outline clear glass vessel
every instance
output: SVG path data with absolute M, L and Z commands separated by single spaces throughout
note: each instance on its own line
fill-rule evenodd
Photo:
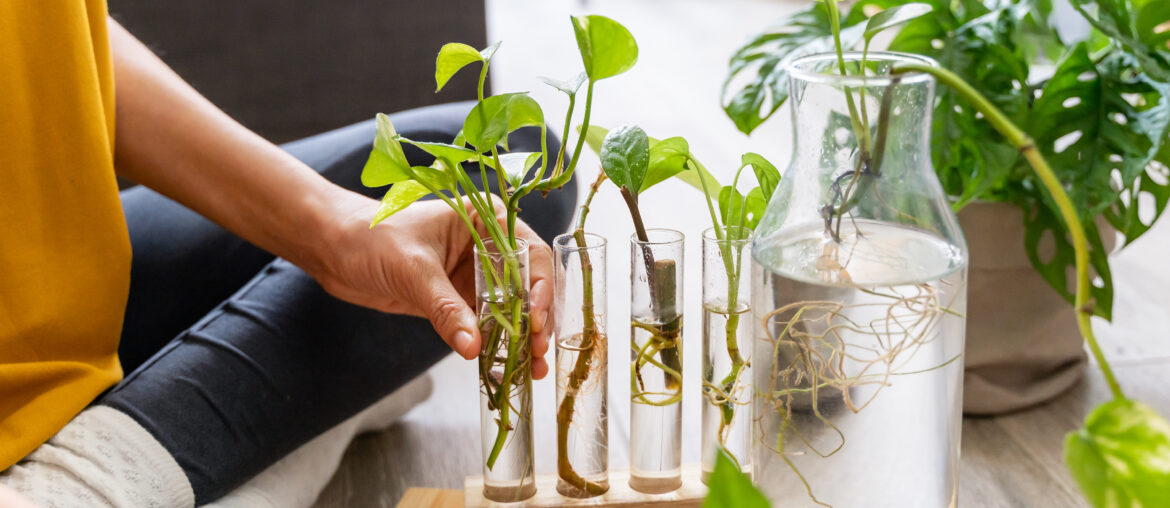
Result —
M 641 241 L 635 236 L 631 238 L 631 428 L 630 445 L 631 467 L 629 485 L 635 490 L 645 493 L 661 493 L 673 491 L 681 485 L 681 435 L 683 284 L 683 233 L 666 229 L 648 229 L 646 233 L 648 241 Z
M 589 233 L 562 234 L 554 239 L 555 263 L 555 282 L 557 445 L 558 492 L 567 497 L 582 498 L 600 495 L 608 491 L 607 350 L 608 338 L 606 332 L 606 239 Z
M 479 358 L 481 434 L 484 463 L 484 496 L 490 500 L 502 502 L 520 501 L 533 496 L 536 492 L 533 455 L 530 317 L 529 312 L 529 283 L 528 244 L 518 239 L 515 249 L 500 249 L 492 242 L 485 242 L 485 250 L 475 249 L 475 270 L 478 312 L 482 346 Z
M 749 450 L 751 410 L 751 382 L 750 359 L 751 353 L 750 286 L 749 282 L 751 230 L 742 226 L 718 230 L 709 227 L 703 234 L 702 253 L 703 290 L 702 383 L 702 479 L 705 483 L 715 465 L 718 449 L 722 447 L 743 473 L 751 474 Z
M 934 79 L 923 74 L 888 75 L 898 62 L 935 63 L 919 56 L 870 52 L 861 76 L 861 53 L 844 54 L 851 76 L 839 76 L 835 53 L 798 58 L 788 67 L 796 152 L 755 232 L 752 250 L 753 365 L 753 479 L 777 507 L 832 506 L 838 508 L 883 506 L 940 508 L 957 505 L 966 292 L 967 248 L 955 217 L 931 166 L 930 132 Z

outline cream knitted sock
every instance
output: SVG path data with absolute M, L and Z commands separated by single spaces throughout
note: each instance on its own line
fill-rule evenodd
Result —
M 0 483 L 15 490 L 43 508 L 102 507 L 156 507 L 160 508 L 189 507 L 194 506 L 194 495 L 185 474 L 176 462 L 152 435 L 126 414 L 106 406 L 93 406 L 80 413 L 55 436 L 17 464 L 0 474 Z

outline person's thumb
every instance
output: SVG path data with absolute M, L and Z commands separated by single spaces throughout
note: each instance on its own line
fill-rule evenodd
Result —
M 427 317 L 443 340 L 457 353 L 467 359 L 473 359 L 479 355 L 480 343 L 476 317 L 470 307 L 452 284 L 447 275 L 436 267 L 422 268 L 420 290 L 415 294 L 416 305 Z

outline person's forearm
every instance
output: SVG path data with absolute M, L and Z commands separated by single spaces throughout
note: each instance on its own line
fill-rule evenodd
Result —
M 194 90 L 127 31 L 110 18 L 109 31 L 115 71 L 116 106 L 115 163 L 118 173 L 180 202 L 262 248 L 307 268 L 323 262 L 318 247 L 330 222 L 329 207 L 343 194 L 351 194 L 332 184 L 287 153 L 235 122 Z

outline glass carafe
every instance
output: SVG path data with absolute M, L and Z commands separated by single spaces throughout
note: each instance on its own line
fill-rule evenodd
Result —
M 832 506 L 836 508 L 866 507 L 939 508 L 957 505 L 965 313 L 967 252 L 962 233 L 931 166 L 930 133 L 934 80 L 926 74 L 888 75 L 898 62 L 935 62 L 912 55 L 871 52 L 862 66 L 862 53 L 844 54 L 848 76 L 840 75 L 836 54 L 818 54 L 797 59 L 789 65 L 789 87 L 795 134 L 794 155 L 756 232 L 752 247 L 753 373 L 753 480 L 777 507 Z

